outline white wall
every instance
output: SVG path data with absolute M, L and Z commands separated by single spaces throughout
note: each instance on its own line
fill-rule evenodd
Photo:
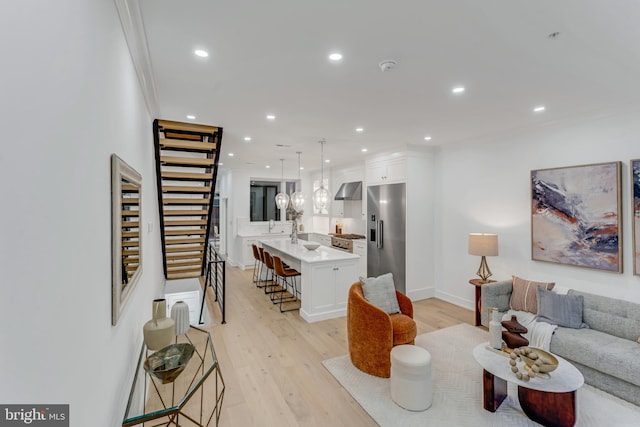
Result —
M 3 202 L 0 219 L 3 229 L 0 245 L 1 288 L 0 366 L 4 368 L 0 389 L 0 403 L 41 404 L 70 403 L 71 426 L 115 426 L 121 423 L 142 338 L 142 324 L 151 317 L 151 300 L 162 293 L 163 277 L 158 229 L 151 121 L 144 103 L 113 1 L 51 1 L 5 3 L 0 19 L 0 53 L 3 59 L 0 105 L 3 153 L 0 157 L 0 192 Z M 154 223 L 154 231 L 143 235 L 143 274 L 116 326 L 111 326 L 111 250 L 110 153 L 116 153 L 143 175 L 142 207 L 144 224 Z
M 481 259 L 467 254 L 468 236 L 469 232 L 494 232 L 499 234 L 499 256 L 486 258 L 495 279 L 505 279 L 515 275 L 530 279 L 556 282 L 558 286 L 640 302 L 640 276 L 633 276 L 632 252 L 631 201 L 629 160 L 639 158 L 640 109 L 616 113 L 591 120 L 556 123 L 527 134 L 516 134 L 488 140 L 478 140 L 442 148 L 437 155 L 438 173 L 435 239 L 437 297 L 471 308 L 474 290 L 467 280 L 474 278 Z M 623 274 L 530 260 L 530 170 L 605 162 L 622 161 Z

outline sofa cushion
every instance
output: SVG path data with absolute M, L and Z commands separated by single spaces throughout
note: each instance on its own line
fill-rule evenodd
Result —
M 568 293 L 568 295 L 579 295 L 583 296 L 584 303 L 583 314 L 583 321 L 588 324 L 590 328 L 632 341 L 636 341 L 640 336 L 640 304 L 618 299 L 571 290 Z
M 363 295 L 366 300 L 383 310 L 389 314 L 393 314 L 401 312 L 397 298 L 392 273 L 387 273 L 377 277 L 367 278 L 360 277 L 360 281 L 362 285 Z
M 537 314 L 537 295 L 536 288 L 540 287 L 549 291 L 554 288 L 555 282 L 539 282 L 527 280 L 513 275 L 513 288 L 510 300 L 510 309 L 520 311 L 525 311 Z
M 592 329 L 577 329 L 558 327 L 552 338 L 550 348 L 551 352 L 571 361 L 575 361 L 581 364 L 626 381 L 640 387 L 640 346 L 635 342 Z
M 589 326 L 583 322 L 583 299 L 582 295 L 563 295 L 544 290 L 542 287 L 537 287 L 538 311 L 537 320 L 555 325 L 571 328 L 582 328 Z

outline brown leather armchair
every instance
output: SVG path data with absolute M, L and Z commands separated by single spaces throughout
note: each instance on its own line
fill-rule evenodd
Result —
M 416 323 L 413 319 L 413 308 L 411 300 L 403 294 L 396 290 L 399 305 L 401 313 L 390 315 L 376 306 L 367 301 L 364 297 L 361 282 L 355 282 L 350 288 L 348 297 L 347 316 L 347 327 L 349 351 L 352 363 L 359 369 L 372 375 L 386 378 L 390 377 L 390 353 L 393 346 L 404 344 L 413 344 L 417 333 Z

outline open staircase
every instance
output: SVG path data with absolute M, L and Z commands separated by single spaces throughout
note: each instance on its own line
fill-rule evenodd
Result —
M 205 271 L 205 252 L 208 239 L 223 129 L 219 127 L 155 119 L 153 126 L 156 161 L 156 169 L 163 254 L 164 272 L 167 280 L 203 276 Z

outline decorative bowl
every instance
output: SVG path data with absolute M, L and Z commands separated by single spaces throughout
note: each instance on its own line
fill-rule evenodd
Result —
M 319 243 L 315 242 L 307 242 L 309 243 L 304 243 L 303 246 L 308 250 L 313 250 L 317 249 L 320 245 Z
M 172 383 L 184 369 L 193 355 L 195 348 L 192 344 L 182 343 L 169 345 L 163 348 L 147 357 L 144 363 L 144 369 L 150 374 L 161 380 L 163 384 Z
M 554 371 L 558 366 L 558 359 L 552 354 L 539 348 L 529 347 L 522 347 L 520 357 L 530 369 L 535 365 L 537 365 L 540 373 L 548 373 Z M 541 362 L 537 362 L 537 360 L 541 360 Z

